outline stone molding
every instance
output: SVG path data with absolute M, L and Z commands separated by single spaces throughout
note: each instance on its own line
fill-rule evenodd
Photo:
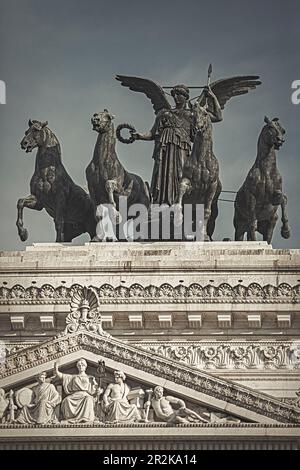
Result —
M 173 286 L 165 282 L 159 286 L 151 285 L 143 286 L 137 283 L 128 287 L 120 285 L 115 287 L 110 284 L 103 284 L 99 287 L 89 286 L 97 292 L 101 304 L 170 303 L 212 303 L 255 304 L 259 303 L 284 304 L 291 304 L 300 303 L 300 283 L 293 286 L 287 283 L 282 283 L 277 286 L 269 284 L 263 286 L 257 283 L 252 283 L 247 286 L 240 284 L 232 286 L 226 282 L 216 286 L 210 284 L 203 286 L 197 283 L 193 283 L 188 286 L 181 285 Z M 32 286 L 26 288 L 19 284 L 9 288 L 5 286 L 0 287 L 0 304 L 4 305 L 9 304 L 68 304 L 73 295 L 77 292 L 82 292 L 84 286 L 75 283 L 69 287 L 65 286 L 54 287 L 50 284 L 45 284 L 40 287 Z
M 155 376 L 176 382 L 176 384 L 184 386 L 194 390 L 249 410 L 283 423 L 300 423 L 300 408 L 284 403 L 280 400 L 232 382 L 212 376 L 208 373 L 153 353 L 112 338 L 91 333 L 84 333 L 80 332 L 72 335 L 62 335 L 38 345 L 20 351 L 8 357 L 4 363 L 0 364 L 0 374 L 2 378 L 7 377 L 31 368 L 33 364 L 38 365 L 44 364 L 50 361 L 54 361 L 61 357 L 73 352 L 84 350 L 90 351 L 104 358 L 108 358 L 117 362 L 122 362 L 139 370 L 151 373 Z
M 148 341 L 130 341 L 131 344 L 138 348 L 141 348 L 149 352 L 160 355 L 169 359 L 202 369 L 213 370 L 245 370 L 243 371 L 289 370 L 300 371 L 300 341 L 283 341 L 261 340 L 253 342 L 237 341 L 198 341 L 171 341 L 165 342 L 156 340 Z M 8 356 L 29 347 L 40 345 L 41 341 L 23 343 L 13 342 L 5 344 L 6 354 Z
M 300 342 L 286 342 L 278 343 L 278 341 L 252 342 L 219 342 L 214 341 L 188 342 L 143 342 L 141 343 L 132 343 L 137 346 L 166 358 L 187 364 L 200 369 L 221 370 L 245 369 L 249 370 L 300 369 Z

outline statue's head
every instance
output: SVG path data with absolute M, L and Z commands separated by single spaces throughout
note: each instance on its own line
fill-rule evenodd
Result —
M 25 135 L 21 142 L 21 148 L 27 152 L 25 153 L 31 152 L 34 148 L 42 146 L 45 142 L 47 135 L 46 131 L 48 122 L 42 122 L 37 120 L 33 120 L 29 119 L 28 124 L 29 128 L 25 131 Z
M 93 130 L 94 130 L 99 133 L 107 132 L 111 126 L 112 120 L 116 117 L 111 113 L 106 109 L 105 108 L 103 112 L 96 113 L 92 115 L 91 121 Z
M 39 383 L 43 383 L 45 382 L 47 377 L 47 372 L 45 371 L 44 371 L 40 372 L 40 373 L 36 375 L 36 379 L 37 379 Z
M 124 372 L 120 370 L 118 370 L 114 372 L 114 374 L 115 382 L 118 383 L 122 381 L 123 383 L 126 379 L 126 376 Z
M 156 386 L 154 389 L 154 395 L 156 399 L 162 398 L 163 396 L 164 391 L 163 387 L 159 386 Z
M 78 360 L 76 364 L 77 368 L 79 372 L 79 373 L 84 372 L 86 371 L 87 367 L 87 363 L 85 359 L 82 358 Z
M 275 150 L 279 150 L 285 141 L 284 137 L 285 133 L 285 129 L 282 127 L 278 118 L 274 118 L 271 120 L 266 116 L 264 119 L 265 124 L 263 131 L 263 135 L 264 139 L 270 146 L 274 146 Z
M 173 87 L 171 91 L 171 94 L 174 99 L 176 105 L 184 104 L 188 101 L 189 97 L 189 88 L 186 86 L 181 84 Z

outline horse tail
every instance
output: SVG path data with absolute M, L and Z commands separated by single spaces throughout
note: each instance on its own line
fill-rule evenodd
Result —
M 145 193 L 147 197 L 149 200 L 149 201 L 151 200 L 150 187 L 149 183 L 146 181 L 144 182 L 143 182 Z

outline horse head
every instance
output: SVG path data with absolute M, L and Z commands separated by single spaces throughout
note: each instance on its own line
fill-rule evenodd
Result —
M 195 127 L 199 133 L 200 132 L 203 136 L 207 131 L 211 130 L 211 120 L 209 114 L 206 109 L 205 107 L 202 107 L 197 103 L 192 106 L 192 117 L 194 121 Z
M 26 151 L 26 153 L 31 152 L 34 148 L 38 147 L 39 148 L 49 144 L 48 146 L 54 145 L 58 143 L 56 139 L 48 127 L 48 122 L 43 122 L 36 120 L 32 120 L 30 119 L 28 123 L 29 127 L 25 132 L 25 135 L 20 144 L 22 149 Z
M 277 150 L 279 150 L 285 141 L 284 137 L 285 131 L 286 130 L 282 127 L 278 118 L 273 118 L 271 121 L 268 117 L 264 117 L 264 121 L 266 124 L 262 130 L 262 131 L 261 135 L 265 143 L 266 142 L 270 147 L 274 147 Z
M 113 120 L 115 116 L 112 114 L 106 109 L 105 108 L 103 112 L 96 113 L 92 115 L 91 121 L 93 130 L 94 130 L 99 133 L 103 133 L 108 131 L 111 127 L 112 121 Z

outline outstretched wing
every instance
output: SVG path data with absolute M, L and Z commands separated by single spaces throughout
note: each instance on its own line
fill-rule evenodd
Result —
M 163 109 L 170 109 L 171 107 L 162 88 L 157 84 L 151 80 L 138 77 L 126 76 L 121 75 L 117 75 L 116 79 L 121 82 L 122 86 L 128 87 L 130 90 L 143 93 L 151 100 L 155 113 L 156 114 Z
M 211 89 L 216 96 L 222 109 L 224 109 L 225 105 L 232 97 L 241 95 L 245 94 L 254 89 L 261 84 L 260 77 L 253 75 L 247 76 L 237 76 L 225 79 L 222 79 L 214 82 L 210 85 Z M 205 101 L 205 97 L 201 95 L 199 99 L 200 104 Z

